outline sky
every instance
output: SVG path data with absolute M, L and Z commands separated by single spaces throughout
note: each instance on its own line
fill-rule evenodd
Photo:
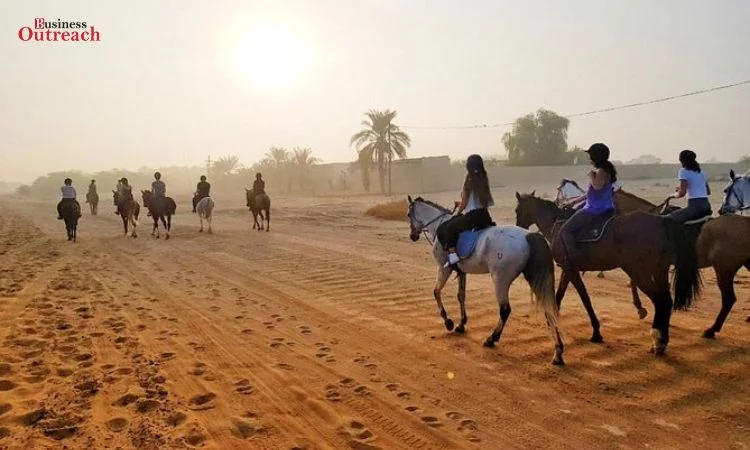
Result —
M 348 144 L 368 109 L 396 109 L 397 121 L 413 138 L 409 157 L 440 155 L 463 158 L 472 153 L 504 154 L 501 137 L 510 127 L 460 130 L 412 129 L 408 126 L 450 126 L 505 123 L 543 107 L 564 115 L 641 101 L 750 79 L 750 2 L 743 0 L 610 0 L 522 1 L 488 0 L 336 0 L 217 1 L 179 0 L 105 2 L 92 0 L 4 1 L 0 3 L 0 180 L 26 182 L 51 171 L 77 169 L 88 171 L 176 165 L 203 165 L 208 156 L 238 155 L 245 166 L 261 159 L 270 146 L 309 147 L 325 162 L 353 161 L 356 152 Z M 628 160 L 647 153 L 672 161 L 683 147 L 694 149 L 702 160 L 734 161 L 749 153 L 750 84 L 739 87 L 648 106 L 571 119 L 568 143 L 584 147 L 601 140 L 609 145 L 615 160 Z M 101 42 L 23 42 L 18 37 L 19 28 L 32 25 L 35 18 L 86 22 L 100 32 Z

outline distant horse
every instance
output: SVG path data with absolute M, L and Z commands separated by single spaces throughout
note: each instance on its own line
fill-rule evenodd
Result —
M 270 231 L 270 208 L 271 204 L 270 197 L 266 194 L 254 194 L 253 190 L 244 189 L 246 190 L 246 199 L 248 208 L 252 212 L 254 221 L 253 229 L 257 228 L 259 232 L 264 230 L 263 221 L 265 220 L 266 224 L 265 228 L 267 232 Z M 261 218 L 260 224 L 257 219 L 259 214 Z M 263 213 L 265 210 L 265 219 Z
M 91 215 L 95 217 L 98 213 L 98 209 L 99 197 L 97 192 L 88 192 L 86 195 L 86 203 L 88 203 L 90 207 Z
M 620 216 L 602 217 L 575 237 L 581 244 L 582 260 L 581 267 L 571 270 L 564 270 L 556 294 L 558 305 L 562 302 L 568 284 L 572 282 L 578 293 L 589 316 L 593 330 L 591 342 L 603 342 L 599 322 L 578 269 L 585 271 L 623 269 L 637 288 L 648 295 L 654 305 L 655 311 L 651 333 L 653 341 L 652 351 L 657 355 L 665 353 L 669 340 L 669 328 L 672 309 L 686 309 L 700 291 L 701 283 L 694 243 L 682 225 L 653 214 L 636 212 Z M 559 235 L 559 230 L 565 219 L 560 220 L 562 212 L 554 202 L 536 197 L 532 194 L 517 194 L 516 223 L 525 229 L 535 223 L 543 234 L 550 240 L 555 261 L 564 266 L 567 258 L 564 246 Z M 669 269 L 671 261 L 676 261 L 674 304 L 670 293 Z
M 132 227 L 131 237 L 136 238 L 138 237 L 137 232 L 138 218 L 140 210 L 140 205 L 133 198 L 121 200 L 117 191 L 112 191 L 113 195 L 114 203 L 118 208 L 123 223 L 124 233 L 126 236 L 128 233 L 128 224 Z
M 61 208 L 62 216 L 65 224 L 67 237 L 67 241 L 77 242 L 77 225 L 80 214 L 80 207 L 75 201 L 64 201 Z
M 564 349 L 558 326 L 558 307 L 554 292 L 554 265 L 550 248 L 544 237 L 512 225 L 490 226 L 483 230 L 463 232 L 459 237 L 458 252 L 462 259 L 458 264 L 458 279 L 459 283 L 458 298 L 461 314 L 461 322 L 454 330 L 458 333 L 464 333 L 467 319 L 465 304 L 466 274 L 491 274 L 499 309 L 499 319 L 497 325 L 483 343 L 485 347 L 493 347 L 500 339 L 511 312 L 509 289 L 514 280 L 523 272 L 536 298 L 536 305 L 543 310 L 555 345 L 553 364 L 564 365 L 563 354 Z M 438 267 L 436 284 L 433 293 L 446 329 L 451 332 L 454 328 L 454 323 L 448 316 L 441 299 L 441 292 L 453 269 L 444 267 L 448 255 L 436 237 L 438 226 L 451 217 L 451 210 L 419 197 L 413 200 L 409 195 L 408 218 L 410 222 L 410 239 L 416 242 L 423 232 L 431 242 L 433 257 Z
M 171 224 L 171 216 L 175 214 L 176 210 L 176 204 L 171 197 L 165 197 L 161 199 L 156 198 L 149 189 L 141 191 L 144 204 L 145 207 L 149 209 L 154 222 L 152 230 L 152 236 L 160 239 L 160 231 L 158 226 L 158 222 L 160 219 L 166 232 L 165 240 L 170 238 Z
M 201 229 L 198 231 L 203 232 L 203 224 L 204 218 L 208 223 L 208 233 L 212 235 L 212 224 L 213 212 L 215 205 L 214 200 L 210 197 L 203 197 L 196 205 L 196 211 L 200 219 Z

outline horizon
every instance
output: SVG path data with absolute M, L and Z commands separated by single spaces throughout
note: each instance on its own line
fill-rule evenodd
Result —
M 460 129 L 425 129 L 408 127 L 449 127 L 506 123 L 544 107 L 564 115 L 644 101 L 750 79 L 750 55 L 743 44 L 750 41 L 750 2 L 727 0 L 718 6 L 697 0 L 652 3 L 641 0 L 602 4 L 594 0 L 579 0 L 565 3 L 476 1 L 468 4 L 462 2 L 330 1 L 313 4 L 297 0 L 206 3 L 167 1 L 158 3 L 132 2 L 126 6 L 79 0 L 61 4 L 51 1 L 6 4 L 1 8 L 0 25 L 8 31 L 0 41 L 0 61 L 6 62 L 6 82 L 0 88 L 0 161 L 5 182 L 28 183 L 51 172 L 77 170 L 89 173 L 121 168 L 136 171 L 142 167 L 202 167 L 210 157 L 237 155 L 246 167 L 261 159 L 270 147 L 308 147 L 326 163 L 345 163 L 357 159 L 349 140 L 368 109 L 393 109 L 399 113 L 395 121 L 413 138 L 407 157 L 447 156 L 456 161 L 472 153 L 505 155 L 500 137 L 511 127 Z M 598 140 L 609 144 L 613 160 L 626 161 L 653 154 L 668 165 L 684 147 L 697 151 L 700 161 L 734 162 L 749 154 L 743 118 L 750 114 L 750 85 L 670 101 L 571 119 L 567 145 L 585 147 Z M 101 34 L 101 42 L 23 42 L 16 32 L 39 16 L 52 21 L 85 21 Z M 385 63 L 372 64 L 373 59 L 385 55 Z

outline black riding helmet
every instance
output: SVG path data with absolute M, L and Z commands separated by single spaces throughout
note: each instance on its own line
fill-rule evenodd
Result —
M 64 181 L 65 186 L 66 185 L 70 185 L 72 184 L 72 180 L 70 178 L 66 178 Z
M 690 150 L 685 150 L 681 151 L 679 155 L 679 161 L 682 162 L 688 162 L 695 161 L 697 157 L 696 153 Z
M 467 159 L 466 163 L 466 167 L 467 171 L 474 173 L 480 173 L 485 171 L 483 160 L 481 156 L 477 154 L 471 154 Z
M 154 175 L 155 179 L 159 180 L 161 177 L 161 173 L 156 171 Z
M 203 174 L 200 178 L 201 181 L 206 181 L 206 176 L 204 175 Z
M 591 145 L 589 149 L 585 151 L 589 154 L 591 160 L 595 162 L 601 162 L 608 161 L 610 156 L 610 150 L 605 144 L 601 143 L 596 143 Z

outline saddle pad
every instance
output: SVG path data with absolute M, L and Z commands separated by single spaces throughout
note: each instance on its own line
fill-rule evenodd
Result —
M 478 240 L 489 227 L 481 230 L 473 230 L 461 232 L 459 236 L 456 250 L 459 258 L 464 259 L 469 258 L 473 254 Z

